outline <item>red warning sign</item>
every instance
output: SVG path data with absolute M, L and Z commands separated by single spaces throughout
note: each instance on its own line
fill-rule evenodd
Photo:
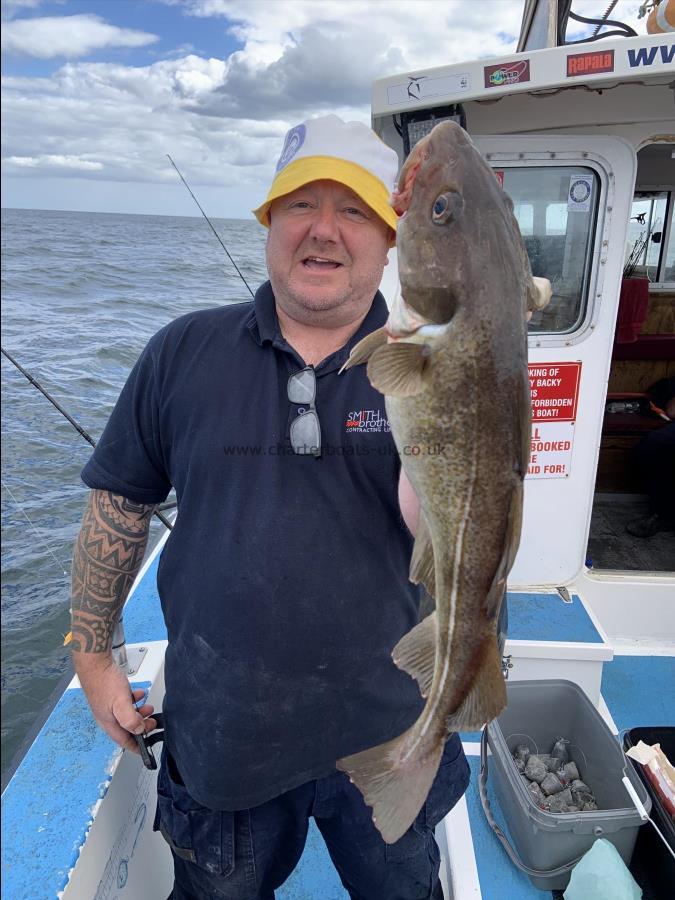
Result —
M 532 421 L 568 422 L 576 419 L 581 362 L 564 362 L 560 363 L 540 363 L 528 365 L 532 408 Z

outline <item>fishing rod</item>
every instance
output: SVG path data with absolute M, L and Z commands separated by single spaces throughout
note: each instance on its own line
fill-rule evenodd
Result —
M 96 448 L 96 442 L 57 401 L 53 398 L 31 374 L 23 367 L 13 357 L 4 347 L 0 347 L 1 352 L 31 384 L 37 388 L 45 397 L 68 421 L 75 429 L 92 447 Z M 172 530 L 172 524 L 157 508 L 153 513 L 162 523 L 168 530 Z
M 203 209 L 170 155 L 166 154 L 173 167 L 195 202 L 197 206 L 209 225 L 224 251 L 252 297 L 254 297 L 254 293 L 248 284 L 242 273 L 236 264 L 223 242 L 218 233 Z
M 57 557 L 53 551 L 46 542 L 35 525 L 23 506 L 16 497 L 6 482 L 2 479 L 1 481 L 2 487 L 6 490 L 16 507 L 21 513 L 27 521 L 30 527 L 44 548 L 51 556 L 62 572 L 63 575 L 67 577 L 68 573 L 66 569 L 66 563 Z

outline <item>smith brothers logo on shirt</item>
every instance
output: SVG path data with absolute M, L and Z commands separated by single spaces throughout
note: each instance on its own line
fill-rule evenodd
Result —
M 345 433 L 349 434 L 354 433 L 367 433 L 390 432 L 390 426 L 385 414 L 382 410 L 378 409 L 370 410 L 363 409 L 348 412 L 345 424 Z

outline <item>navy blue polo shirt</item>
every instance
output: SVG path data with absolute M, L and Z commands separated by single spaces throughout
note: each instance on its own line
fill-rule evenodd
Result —
M 388 425 L 382 395 L 370 386 L 364 365 L 338 374 L 353 344 L 385 322 L 388 308 L 379 292 L 359 330 L 346 345 L 316 366 L 316 407 L 322 431 L 321 457 L 294 455 L 288 433 L 299 407 L 288 400 L 287 379 L 306 365 L 280 333 L 270 283 L 259 288 L 254 301 L 184 315 L 158 332 L 149 342 L 132 371 L 96 449 L 81 475 L 86 484 L 145 503 L 161 503 L 174 485 L 180 513 L 161 556 L 157 581 L 169 639 L 166 656 L 165 739 L 190 794 L 208 808 L 234 810 L 255 806 L 312 779 L 330 775 L 338 758 L 393 738 L 412 724 L 423 705 L 416 682 L 390 660 L 393 647 L 418 621 L 419 591 L 407 581 L 412 539 L 401 518 L 397 496 L 400 463 Z

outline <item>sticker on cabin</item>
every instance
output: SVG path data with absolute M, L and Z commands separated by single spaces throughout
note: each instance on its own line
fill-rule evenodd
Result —
M 571 462 L 575 422 L 533 422 L 532 427 L 529 459 L 526 477 L 539 479 L 564 478 L 569 476 L 571 469 Z
M 559 363 L 538 363 L 528 365 L 532 410 L 532 423 L 530 455 L 526 477 L 543 479 L 564 478 L 570 475 L 581 366 L 580 361 Z
M 397 105 L 403 103 L 424 100 L 434 97 L 468 91 L 470 87 L 470 77 L 468 73 L 434 76 L 408 76 L 407 80 L 387 86 L 387 97 L 389 105 Z
M 530 81 L 530 64 L 529 60 L 522 60 L 514 62 L 488 66 L 484 67 L 484 80 L 485 88 L 499 87 L 509 85 Z
M 568 55 L 567 58 L 567 77 L 610 72 L 614 72 L 614 50 L 605 50 L 601 51 L 594 51 Z
M 643 47 L 632 49 L 627 49 L 628 61 L 631 68 L 640 67 L 650 67 L 655 64 L 670 64 L 675 58 L 675 42 L 672 43 L 648 47 Z
M 593 182 L 591 177 L 587 175 L 571 175 L 568 195 L 567 211 L 589 211 L 591 202 Z
M 504 187 L 504 171 L 502 170 L 494 170 L 494 173 L 499 183 L 502 188 Z

